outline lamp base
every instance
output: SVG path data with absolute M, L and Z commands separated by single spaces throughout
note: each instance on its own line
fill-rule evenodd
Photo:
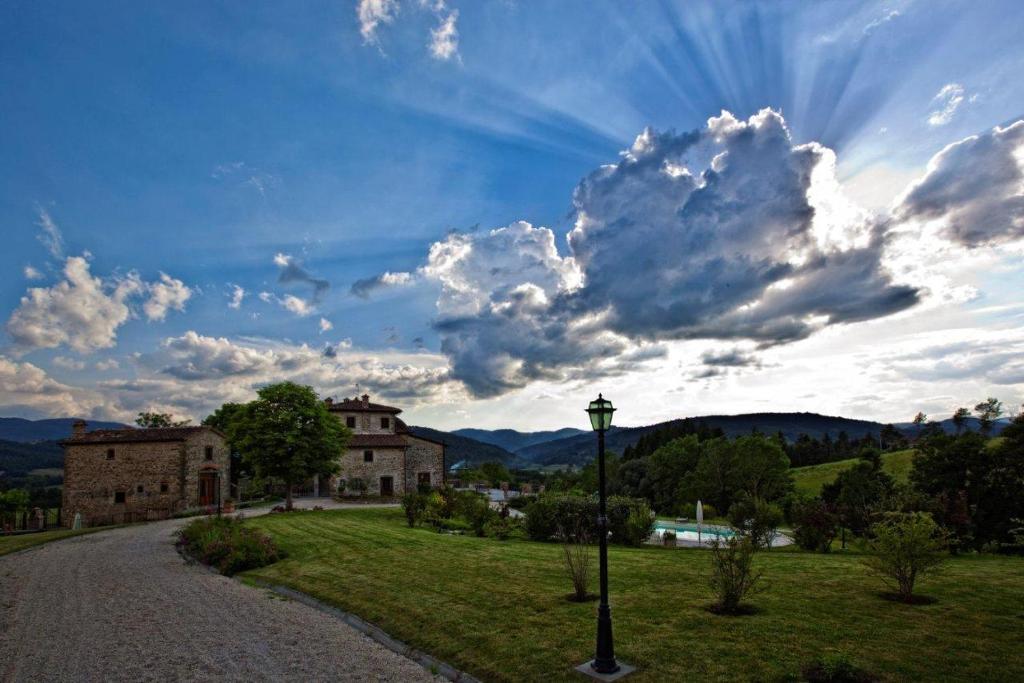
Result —
M 619 669 L 615 672 L 606 674 L 599 673 L 592 667 L 593 659 L 576 667 L 575 670 L 590 677 L 600 681 L 609 682 L 616 681 L 634 672 L 636 668 L 624 663 L 620 660 L 618 660 Z

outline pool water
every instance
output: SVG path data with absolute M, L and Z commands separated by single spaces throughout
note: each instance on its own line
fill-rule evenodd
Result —
M 684 524 L 660 520 L 656 520 L 654 532 L 660 539 L 667 530 L 675 531 L 677 541 L 700 542 L 708 544 L 719 538 L 726 539 L 735 535 L 731 529 L 713 525 L 702 525 L 698 534 L 698 524 Z

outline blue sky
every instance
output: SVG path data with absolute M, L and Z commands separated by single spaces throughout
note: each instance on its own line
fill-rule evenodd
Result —
M 1024 114 L 1022 9 L 1017 2 L 735 3 L 365 1 L 323 3 L 4 3 L 0 13 L 0 221 L 5 239 L 0 313 L 7 322 L 0 352 L 1 412 L 22 415 L 76 414 L 124 418 L 149 407 L 199 418 L 223 400 L 243 400 L 263 382 L 290 377 L 340 396 L 363 389 L 407 408 L 412 421 L 437 426 L 557 427 L 579 422 L 578 409 L 597 390 L 619 397 L 626 423 L 711 412 L 804 409 L 901 420 L 919 409 L 939 414 L 991 394 L 1018 405 L 1024 398 L 1024 373 L 1006 353 L 1024 342 L 1018 301 L 1022 212 L 1011 179 L 983 205 L 936 172 L 920 197 L 899 200 L 945 146 L 1013 124 Z M 647 175 L 621 186 L 595 177 L 586 200 L 573 201 L 580 182 L 605 165 L 632 163 L 623 153 L 647 127 L 679 136 L 663 144 L 679 149 L 690 130 L 701 134 L 679 165 L 698 175 L 721 144 L 739 169 L 740 151 L 708 124 L 724 110 L 743 124 L 768 107 L 779 120 L 725 137 L 776 128 L 791 141 L 783 157 L 751 156 L 748 178 L 780 178 L 775 161 L 796 173 L 835 161 L 833 193 L 855 204 L 833 214 L 863 238 L 859 276 L 834 270 L 857 241 L 821 243 L 814 255 L 753 247 L 772 236 L 737 228 L 770 213 L 768 202 L 808 188 L 766 182 L 778 196 L 729 195 L 729 202 L 753 201 L 732 223 L 722 218 L 723 197 L 704 198 L 652 241 L 621 226 L 645 224 L 639 208 L 612 214 L 600 228 L 580 225 L 581 216 L 604 212 L 611 196 L 638 208 L 653 195 Z M 747 276 L 753 255 L 793 271 L 759 278 L 750 295 L 786 317 L 748 322 L 741 301 L 701 309 L 715 282 L 738 291 L 738 271 L 712 269 L 740 251 Z M 710 211 L 717 211 L 714 234 L 735 240 L 697 263 L 680 251 Z M 800 286 L 865 292 L 855 307 L 817 300 L 796 311 Z M 643 263 L 654 263 L 663 279 L 650 293 L 629 283 Z M 490 275 L 460 256 L 438 263 L 439 252 L 456 247 L 487 255 Z M 532 264 L 541 225 L 554 235 L 542 274 Z M 1023 159 L 1015 137 L 995 138 L 1002 160 Z M 602 273 L 638 293 L 632 301 L 600 284 Z M 513 239 L 490 232 L 518 221 L 533 225 Z M 608 253 L 642 260 L 617 275 Z M 979 145 L 956 168 L 990 163 Z M 957 221 L 983 224 L 985 235 L 966 238 Z M 797 162 L 809 142 L 832 152 Z M 822 270 L 800 270 L 813 255 L 832 259 Z M 795 283 L 789 298 L 772 305 L 772 293 Z M 582 337 L 574 331 L 595 319 L 601 329 Z M 565 238 L 574 226 L 584 231 L 575 248 Z M 864 247 L 872 229 L 886 245 Z

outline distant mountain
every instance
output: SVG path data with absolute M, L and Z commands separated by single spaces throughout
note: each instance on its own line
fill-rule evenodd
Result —
M 445 432 L 425 427 L 411 426 L 409 428 L 413 434 L 446 444 L 446 468 L 464 460 L 472 467 L 486 462 L 499 462 L 509 467 L 517 467 L 523 464 L 522 459 L 504 448 L 489 443 L 485 443 L 453 432 Z
M 72 424 L 79 418 L 59 418 L 35 420 L 29 420 L 21 418 L 0 417 L 0 440 L 28 443 L 40 441 L 55 441 L 69 437 L 72 430 Z M 87 421 L 87 430 L 123 428 L 129 426 L 120 423 L 99 421 Z
M 781 431 L 788 441 L 794 441 L 801 433 L 816 438 L 821 438 L 828 434 L 834 439 L 844 430 L 851 439 L 869 435 L 877 435 L 884 425 L 876 422 L 808 413 L 755 413 L 738 415 L 717 415 L 689 418 L 704 423 L 711 428 L 720 428 L 729 437 L 752 433 L 755 429 L 768 435 Z M 539 466 L 562 464 L 583 465 L 591 461 L 596 455 L 596 438 L 592 433 L 586 432 L 570 437 L 536 444 L 519 450 L 516 454 Z M 627 446 L 633 446 L 644 434 L 684 422 L 680 419 L 646 426 L 626 428 L 614 427 L 606 433 L 606 445 L 609 450 L 620 454 Z
M 0 440 L 0 471 L 7 477 L 24 477 L 31 471 L 36 469 L 51 468 L 59 469 L 63 467 L 64 451 L 55 441 L 44 441 L 29 443 Z
M 533 445 L 584 434 L 583 430 L 572 428 L 564 428 L 553 431 L 521 432 L 511 429 L 486 430 L 482 429 L 465 428 L 452 431 L 452 433 L 474 439 L 481 442 L 495 445 L 514 453 Z
M 998 436 L 1010 423 L 1013 418 L 1004 417 L 993 421 L 990 431 L 990 436 Z M 909 437 L 913 437 L 917 435 L 920 429 L 917 425 L 911 422 L 899 423 L 894 425 L 902 432 Z M 957 432 L 957 428 L 951 417 L 935 422 L 942 428 L 945 433 L 953 434 Z M 966 419 L 963 429 L 973 431 L 980 431 L 980 420 L 974 417 L 970 417 Z

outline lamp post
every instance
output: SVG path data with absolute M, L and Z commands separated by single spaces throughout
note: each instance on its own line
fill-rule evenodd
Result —
M 595 658 L 590 662 L 580 666 L 576 669 L 603 680 L 615 680 L 633 671 L 633 667 L 617 662 L 614 653 L 613 635 L 610 608 L 608 602 L 608 567 L 607 558 L 608 524 L 606 508 L 605 443 L 605 433 L 610 427 L 615 409 L 610 401 L 605 400 L 600 393 L 598 399 L 591 402 L 586 410 L 590 418 L 592 428 L 597 432 L 598 438 L 599 512 L 597 521 L 599 540 L 600 600 L 598 610 L 598 619 Z

